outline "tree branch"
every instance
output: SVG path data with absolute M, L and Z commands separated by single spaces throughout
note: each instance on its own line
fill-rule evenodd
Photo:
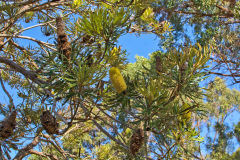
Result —
M 40 85 L 41 84 L 46 83 L 46 82 L 37 78 L 37 74 L 35 72 L 28 70 L 27 70 L 14 62 L 6 58 L 2 57 L 0 57 L 0 63 L 4 63 L 4 64 L 8 65 L 17 72 L 21 73 L 22 74 L 27 78 L 28 78 L 34 82 Z
M 232 77 L 240 77 L 240 74 L 236 74 L 232 73 L 233 74 L 227 74 L 216 72 L 209 71 L 208 73 L 211 74 L 220 75 L 218 76 Z
M 93 120 L 93 122 L 100 131 L 102 132 L 109 138 L 124 148 L 124 149 L 129 150 L 129 148 L 120 141 L 113 136 L 108 133 L 101 125 L 97 123 L 97 121 L 93 119 L 92 122 Z M 86 114 L 90 114 L 90 111 L 86 108 L 82 102 L 80 102 L 81 106 Z
M 36 39 L 31 37 L 25 36 L 15 35 L 1 34 L 0 33 L 0 37 L 4 37 L 17 38 L 25 39 L 33 41 L 44 46 L 53 50 L 53 51 L 57 51 L 58 50 L 50 46 L 55 46 L 53 44 L 47 43 Z M 4 42 L 3 45 L 7 43 L 5 42 Z M 9 38 L 8 41 L 10 40 Z
M 120 141 L 115 138 L 115 137 L 111 135 L 104 129 L 103 128 L 100 124 L 98 124 L 96 120 L 92 120 L 93 122 L 101 132 L 102 132 L 108 137 L 124 148 L 124 149 L 129 150 L 127 146 L 125 145 Z
M 34 2 L 35 4 L 40 0 L 35 0 L 37 1 L 28 1 L 16 6 L 12 5 L 13 8 L 16 7 L 21 9 L 16 13 L 13 17 L 6 20 L 6 24 L 7 23 L 9 24 L 4 28 L 0 32 L 2 32 L 6 30 L 12 26 L 17 20 L 27 12 L 32 11 L 37 11 L 60 5 L 63 5 L 64 4 L 66 0 L 60 0 L 57 2 L 48 2 L 34 6 L 33 7 Z M 4 23 L 4 21 L 1 21 L 1 23 Z M 21 6 L 23 8 L 20 8 Z
M 50 140 L 51 137 L 47 135 L 44 134 L 43 137 L 47 139 L 41 139 L 41 141 L 47 142 L 51 143 L 56 150 L 61 154 L 63 154 L 61 155 L 65 158 L 64 159 L 70 158 L 68 157 L 72 158 L 76 158 L 76 156 L 71 154 L 68 152 L 63 150 L 61 146 L 60 145 L 59 143 L 58 145 L 57 139 L 56 141 L 53 136 L 52 139 L 55 141 Z
M 43 152 L 39 152 L 32 149 L 30 149 L 29 152 L 30 154 L 34 154 L 39 156 L 46 157 L 47 159 L 47 157 Z
M 161 158 L 162 159 L 164 159 L 171 150 L 176 144 L 175 142 L 170 148 L 169 147 L 167 151 Z M 160 159 L 159 157 L 158 160 L 160 160 Z
M 32 149 L 30 150 L 29 151 L 30 154 L 34 154 L 42 157 L 50 158 L 52 160 L 58 160 L 58 158 L 54 155 L 50 154 L 46 154 L 42 152 L 40 152 L 36 151 Z
M 234 15 L 231 10 L 230 10 L 219 5 L 216 5 L 216 7 L 225 12 L 226 12 L 226 13 L 229 17 L 233 17 Z
M 30 154 L 29 150 L 33 149 L 39 142 L 39 136 L 37 133 L 37 135 L 32 142 L 25 147 L 20 150 L 19 151 L 18 153 L 13 160 L 21 160 L 26 156 Z M 40 133 L 40 130 L 39 131 Z
M 9 99 L 9 101 L 11 105 L 11 107 L 12 105 L 14 110 L 15 108 L 15 106 L 13 102 L 13 99 L 9 93 L 6 89 L 3 82 L 1 75 L 1 71 L 0 74 L 0 82 L 4 92 L 5 92 Z M 12 108 L 9 109 L 11 113 L 12 109 Z

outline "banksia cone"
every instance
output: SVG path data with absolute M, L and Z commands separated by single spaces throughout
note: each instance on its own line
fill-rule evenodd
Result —
M 17 113 L 18 112 L 14 111 L 12 113 L 1 122 L 0 131 L 0 137 L 4 139 L 6 139 L 12 135 L 13 133 L 14 128 L 15 130 L 16 124 L 16 117 Z
M 52 115 L 51 114 L 49 110 L 45 111 L 44 111 L 41 116 L 40 118 L 41 122 L 41 123 L 43 127 L 49 135 L 50 134 L 58 134 L 58 128 L 59 124 L 56 122 L 56 118 Z
M 64 28 L 65 30 L 65 25 L 61 17 L 57 17 L 56 19 L 57 33 L 58 38 L 57 39 L 59 51 L 65 56 L 64 58 L 70 59 L 71 51 L 70 43 L 68 42 L 68 38 L 66 34 Z M 64 57 L 59 57 L 62 58 Z
M 130 140 L 130 152 L 134 155 L 137 153 L 143 144 L 144 140 L 144 133 L 142 129 L 140 128 L 139 128 L 135 130 Z
M 123 78 L 122 74 L 121 74 L 119 69 L 115 67 L 112 67 L 109 71 L 110 79 L 113 85 L 113 86 L 119 94 L 125 91 L 126 91 L 127 87 L 127 86 Z
M 162 62 L 161 57 L 157 56 L 155 57 L 156 63 L 156 68 L 157 72 L 162 72 L 163 68 L 162 70 Z

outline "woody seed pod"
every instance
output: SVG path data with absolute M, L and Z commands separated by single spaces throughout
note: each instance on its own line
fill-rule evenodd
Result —
M 58 134 L 58 128 L 59 124 L 56 122 L 56 118 L 52 115 L 51 114 L 49 110 L 45 111 L 44 111 L 41 116 L 40 118 L 41 122 L 41 123 L 43 127 L 49 135 L 50 134 Z
M 139 128 L 135 130 L 130 140 L 130 151 L 132 155 L 135 155 L 139 150 L 142 146 L 144 141 L 144 133 L 142 129 L 140 128 Z
M 70 43 L 68 42 L 68 38 L 66 34 L 64 28 L 65 30 L 65 25 L 61 17 L 57 17 L 56 19 L 57 33 L 58 38 L 57 39 L 59 51 L 60 51 L 62 55 L 63 54 L 65 58 L 68 58 L 66 59 L 70 60 L 71 50 Z M 60 59 L 64 57 L 60 57 L 59 57 Z
M 12 135 L 13 133 L 14 128 L 15 130 L 16 124 L 16 117 L 17 113 L 18 112 L 14 111 L 12 113 L 1 122 L 0 131 L 0 137 L 4 139 L 6 139 Z
M 110 79 L 113 85 L 113 86 L 119 94 L 125 91 L 126 91 L 127 87 L 127 86 L 120 71 L 117 67 L 112 67 L 109 71 L 109 73 Z
M 161 57 L 157 56 L 155 57 L 156 63 L 156 68 L 157 72 L 162 72 L 163 68 L 162 70 L 162 62 Z

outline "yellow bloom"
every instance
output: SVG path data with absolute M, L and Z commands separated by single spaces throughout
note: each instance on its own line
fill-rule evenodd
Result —
M 127 86 L 120 71 L 117 67 L 112 67 L 109 71 L 109 73 L 110 79 L 113 85 L 113 86 L 119 94 L 126 90 L 127 88 Z

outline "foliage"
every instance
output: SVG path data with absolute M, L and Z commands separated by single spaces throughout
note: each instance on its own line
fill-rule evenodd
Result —
M 172 0 L 168 1 L 164 0 L 162 1 L 157 1 L 152 4 L 154 9 L 153 10 L 157 16 L 160 22 L 169 21 L 173 26 L 174 30 L 171 34 L 164 37 L 161 36 L 160 45 L 161 49 L 167 50 L 169 45 L 174 46 L 184 45 L 185 44 L 198 42 L 202 45 L 211 44 L 214 48 L 214 54 L 212 60 L 213 64 L 211 68 L 209 73 L 212 74 L 225 77 L 227 78 L 232 77 L 233 83 L 239 83 L 239 39 L 239 30 L 240 2 L 235 0 L 201 0 L 185 1 L 181 0 L 177 1 Z
M 238 139 L 239 136 L 238 131 L 238 124 L 234 126 L 237 123 L 231 119 L 232 115 L 239 111 L 240 98 L 239 97 L 240 92 L 235 89 L 231 89 L 227 88 L 226 83 L 222 78 L 216 77 L 211 83 L 210 82 L 206 91 L 207 99 L 205 106 L 207 111 L 209 111 L 206 117 L 202 121 L 199 117 L 198 121 L 196 128 L 197 127 L 204 129 L 201 125 L 205 124 L 207 125 L 206 132 L 204 136 L 208 140 L 201 145 L 201 150 L 199 146 L 197 150 L 199 155 L 204 155 L 204 159 L 235 159 L 238 155 L 238 148 L 235 147 L 236 143 L 236 138 Z M 204 151 L 207 152 L 205 155 L 203 153 Z
M 9 138 L 2 137 L 0 144 L 0 153 L 1 159 L 21 159 L 30 155 L 29 159 L 148 159 L 199 159 L 203 157 L 199 149 L 203 139 L 200 135 L 201 129 L 194 124 L 202 119 L 204 115 L 209 114 L 218 121 L 208 125 L 214 127 L 217 138 L 211 139 L 206 145 L 212 153 L 207 153 L 204 158 L 220 159 L 235 158 L 239 155 L 238 151 L 229 156 L 228 150 L 231 139 L 239 133 L 239 124 L 233 129 L 223 122 L 232 109 L 237 110 L 239 103 L 239 91 L 228 89 L 221 78 L 216 78 L 209 88 L 204 92 L 200 84 L 209 74 L 217 74 L 234 77 L 234 83 L 238 83 L 239 63 L 238 26 L 231 25 L 239 22 L 239 2 L 213 1 L 204 0 L 184 1 L 128 0 L 124 1 L 112 0 L 104 0 L 45 1 L 38 0 L 32 1 L 0 2 L 0 64 L 0 81 L 4 92 L 9 99 L 9 103 L 0 102 L 0 114 L 6 118 L 13 110 L 17 111 L 17 127 Z M 138 35 L 145 33 L 150 33 L 160 37 L 160 50 L 150 54 L 150 58 L 136 57 L 136 63 L 128 63 L 126 53 L 117 43 L 120 36 L 130 33 Z M 129 151 L 135 130 L 140 128 L 143 132 L 143 138 L 135 156 Z M 228 66 L 226 75 L 221 72 L 215 72 L 216 64 L 223 66 Z M 41 124 L 41 113 L 50 113 L 50 118 L 44 119 L 44 125 Z M 51 118 L 54 122 L 54 132 L 46 131 L 48 124 L 52 124 Z M 190 34 L 183 30 L 188 25 L 192 25 L 194 32 Z M 118 67 L 114 73 L 118 75 L 116 81 L 111 74 L 112 67 Z M 13 97 L 6 88 L 6 84 L 14 90 Z M 212 59 L 214 65 L 209 69 Z M 118 81 L 122 86 L 119 90 Z M 206 94 L 206 101 L 202 101 Z M 194 39 L 189 38 L 194 35 Z

